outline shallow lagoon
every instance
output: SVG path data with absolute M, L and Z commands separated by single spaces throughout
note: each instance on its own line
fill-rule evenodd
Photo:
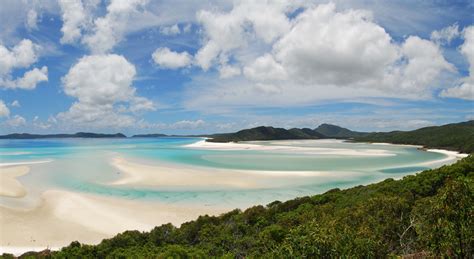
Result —
M 23 206 L 36 203 L 40 193 L 49 189 L 59 189 L 132 199 L 157 200 L 170 203 L 199 204 L 207 206 L 246 207 L 255 204 L 265 204 L 275 200 L 285 200 L 300 196 L 318 193 L 334 188 L 343 188 L 375 182 L 388 178 L 398 178 L 446 163 L 454 162 L 454 160 L 439 162 L 448 157 L 444 154 L 424 151 L 412 146 L 388 145 L 343 142 L 339 140 L 262 141 L 249 143 L 260 148 L 255 149 L 246 147 L 227 150 L 214 150 L 207 148 L 191 148 L 186 146 L 202 140 L 198 138 L 130 138 L 128 139 L 58 139 L 36 140 L 0 140 L 0 164 L 19 163 L 38 161 L 50 161 L 42 164 L 30 164 L 31 172 L 19 178 L 28 190 L 28 195 L 22 199 L 0 198 L 1 203 L 11 206 Z M 169 164 L 199 168 L 203 170 L 207 168 L 219 168 L 237 170 L 266 171 L 307 171 L 330 172 L 331 177 L 296 177 L 284 180 L 268 177 L 268 181 L 275 181 L 275 188 L 253 189 L 211 187 L 204 190 L 190 186 L 188 188 L 115 186 L 108 184 L 122 177 L 119 171 L 109 164 L 112 157 L 122 157 L 135 162 L 152 165 Z

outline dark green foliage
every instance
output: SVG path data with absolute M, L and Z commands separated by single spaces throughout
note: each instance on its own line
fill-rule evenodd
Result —
M 356 141 L 377 142 L 387 142 L 397 144 L 405 144 L 422 145 L 429 148 L 439 148 L 459 151 L 465 153 L 474 153 L 474 120 L 465 122 L 457 123 L 440 126 L 427 127 L 411 131 L 397 131 L 382 133 L 374 133 L 361 137 L 356 138 Z
M 239 258 L 248 257 L 289 258 L 380 258 L 411 254 L 429 256 L 468 258 L 474 254 L 474 193 L 474 157 L 472 155 L 452 165 L 425 171 L 416 175 L 407 176 L 400 180 L 388 179 L 379 183 L 344 190 L 334 189 L 323 194 L 281 202 L 273 202 L 266 206 L 255 206 L 244 211 L 234 210 L 217 217 L 202 216 L 177 228 L 169 224 L 154 228 L 151 232 L 126 231 L 110 239 L 103 240 L 98 246 L 84 245 L 74 242 L 60 251 L 51 253 L 54 258 L 201 258 L 218 257 Z
M 321 124 L 317 129 L 301 128 L 303 129 L 293 128 L 288 130 L 283 128 L 278 128 L 262 126 L 250 129 L 245 129 L 235 133 L 219 134 L 210 135 L 211 139 L 207 140 L 211 142 L 233 142 L 242 141 L 265 140 L 276 140 L 299 139 L 311 139 L 334 138 L 352 138 L 358 136 L 362 136 L 368 133 L 356 132 L 337 126 L 326 124 Z
M 325 137 L 314 131 L 310 129 L 295 129 L 287 130 L 283 128 L 278 128 L 261 126 L 255 128 L 242 130 L 235 133 L 221 134 L 217 134 L 210 136 L 213 138 L 206 140 L 212 142 L 234 142 L 241 141 L 264 140 L 276 140 L 299 139 L 316 139 Z
M 316 128 L 315 131 L 323 135 L 327 138 L 351 138 L 363 136 L 368 134 L 369 133 L 352 131 L 351 130 L 334 125 L 328 124 L 322 124 Z

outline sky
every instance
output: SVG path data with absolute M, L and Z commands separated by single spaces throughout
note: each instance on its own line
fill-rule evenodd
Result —
M 474 119 L 474 5 L 472 1 L 357 0 L 353 1 L 269 1 L 97 0 L 0 0 L 0 135 L 16 132 L 41 133 L 71 133 L 81 131 L 134 134 L 144 133 L 191 134 L 227 132 L 263 125 L 288 128 L 297 127 L 315 128 L 322 123 L 330 123 L 362 131 L 406 130 Z

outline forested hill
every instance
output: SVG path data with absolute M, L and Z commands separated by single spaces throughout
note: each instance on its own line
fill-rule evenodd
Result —
M 363 136 L 368 134 L 370 133 L 353 131 L 336 125 L 326 124 L 321 124 L 321 125 L 317 127 L 314 131 L 318 132 L 319 133 L 328 138 L 344 138 L 342 139 L 353 138 Z
M 283 128 L 277 128 L 265 126 L 255 127 L 257 128 L 246 129 L 233 133 L 210 135 L 211 139 L 206 140 L 212 142 L 233 142 L 242 141 L 265 140 L 277 140 L 300 139 L 311 139 L 334 138 L 350 138 L 363 135 L 364 133 L 350 131 L 350 130 L 333 125 L 323 124 L 316 129 L 304 128 L 301 129 L 297 128 L 293 128 L 288 130 Z
M 243 258 L 247 257 L 254 258 L 384 258 L 403 255 L 409 255 L 413 258 L 435 257 L 458 258 L 470 258 L 474 253 L 474 158 L 472 155 L 454 164 L 408 176 L 400 180 L 388 179 L 382 182 L 365 186 L 359 186 L 345 190 L 334 189 L 320 195 L 299 198 L 283 202 L 276 201 L 264 206 L 255 206 L 244 211 L 234 210 L 217 217 L 202 216 L 177 228 L 169 223 L 155 228 L 149 232 L 127 231 L 112 238 L 104 240 L 98 245 L 86 245 L 75 242 L 57 252 L 44 251 L 40 253 L 29 252 L 29 256 L 50 255 L 54 258 L 146 258 L 207 258 L 212 257 Z
M 464 122 L 456 123 L 439 126 L 426 127 L 411 131 L 400 131 L 373 133 L 360 137 L 355 138 L 356 141 L 374 142 L 385 142 L 397 144 L 405 144 L 422 145 L 429 148 L 438 148 L 459 151 L 465 153 L 474 153 L 474 120 Z
M 474 153 L 474 120 L 470 121 L 422 128 L 410 131 L 399 131 L 371 133 L 359 132 L 354 131 L 334 125 L 327 124 L 323 124 L 313 130 L 308 128 L 299 129 L 295 128 L 288 130 L 283 128 L 265 127 L 263 126 L 255 128 L 242 130 L 235 133 L 220 134 L 210 135 L 211 139 L 206 140 L 212 142 L 236 142 L 241 141 L 264 140 L 303 139 L 315 139 L 332 138 L 349 139 L 362 142 L 384 142 L 396 144 L 406 144 L 421 145 L 427 148 L 438 148 L 452 150 L 467 153 Z
M 79 133 L 71 134 L 43 134 L 45 135 L 39 134 L 17 133 L 5 135 L 0 135 L 0 139 L 35 139 L 58 138 L 126 138 L 126 137 L 123 133 L 109 134 L 92 133 L 84 132 L 77 132 Z

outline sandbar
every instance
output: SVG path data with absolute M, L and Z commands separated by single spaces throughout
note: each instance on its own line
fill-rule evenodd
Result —
M 310 177 L 321 180 L 332 179 L 346 179 L 359 176 L 358 172 L 308 171 L 277 171 L 243 170 L 223 169 L 172 164 L 148 164 L 131 162 L 121 157 L 116 157 L 111 160 L 111 164 L 120 171 L 121 178 L 109 184 L 112 185 L 146 186 L 163 187 L 183 187 L 189 190 L 189 188 L 214 189 L 225 189 L 229 188 L 244 189 L 272 188 L 286 186 L 290 183 L 298 183 L 298 179 L 304 182 Z
M 8 167 L 0 169 L 0 196 L 20 198 L 18 197 L 24 197 L 27 193 L 25 188 L 16 178 L 26 174 L 31 170 L 28 166 L 16 166 L 14 167 Z

